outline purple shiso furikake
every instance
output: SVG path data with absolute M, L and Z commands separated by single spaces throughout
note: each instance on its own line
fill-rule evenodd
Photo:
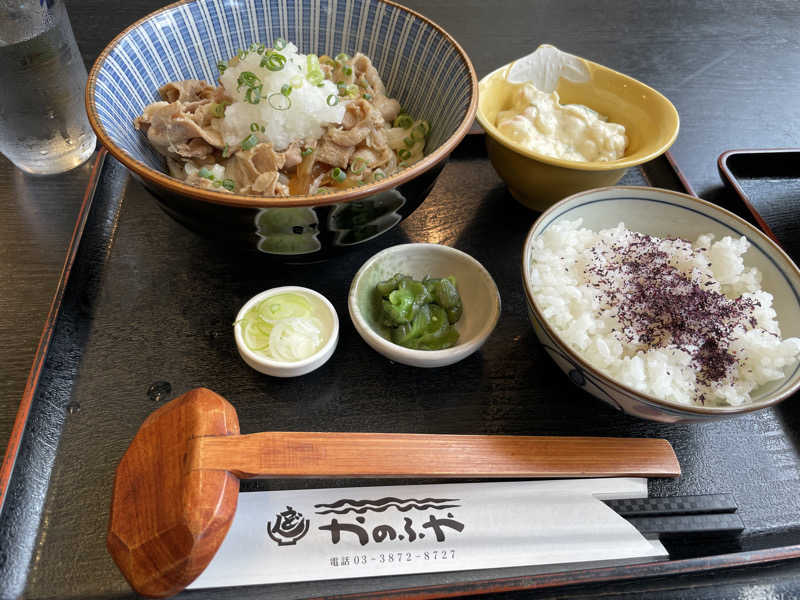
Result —
M 670 263 L 670 255 L 662 246 L 662 242 L 680 242 L 686 251 L 695 256 L 706 248 L 692 249 L 690 242 L 675 238 L 661 239 L 630 231 L 625 240 L 603 248 L 591 247 L 592 260 L 583 270 L 591 285 L 600 292 L 601 300 L 608 308 L 606 314 L 619 322 L 621 329 L 613 332 L 624 342 L 646 345 L 651 348 L 673 346 L 688 353 L 697 372 L 697 382 L 707 386 L 723 381 L 730 375 L 737 359 L 730 346 L 734 332 L 738 327 L 757 326 L 753 311 L 761 304 L 749 297 L 729 298 L 712 287 L 715 282 L 686 274 Z M 701 393 L 696 400 L 704 404 L 705 396 Z

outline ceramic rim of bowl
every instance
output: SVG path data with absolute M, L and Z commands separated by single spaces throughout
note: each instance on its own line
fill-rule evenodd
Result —
M 451 153 L 471 128 L 477 110 L 478 88 L 477 76 L 471 61 L 459 43 L 439 25 L 415 11 L 389 0 L 375 0 L 401 10 L 426 23 L 440 33 L 455 49 L 468 69 L 471 85 L 471 98 L 464 117 L 455 132 L 430 154 L 425 156 L 418 162 L 378 182 L 329 194 L 279 197 L 252 196 L 222 192 L 190 185 L 171 177 L 163 172 L 154 170 L 129 155 L 118 147 L 106 132 L 94 107 L 94 93 L 98 74 L 106 58 L 124 36 L 143 23 L 162 13 L 198 0 L 179 0 L 150 13 L 134 22 L 113 38 L 100 53 L 89 73 L 85 90 L 84 101 L 90 124 L 103 146 L 126 167 L 141 177 L 179 195 L 214 204 L 246 208 L 309 206 L 321 206 L 359 199 L 394 188 L 431 169 Z
M 712 212 L 719 212 L 732 219 L 782 258 L 797 280 L 800 280 L 800 270 L 786 253 L 771 239 L 739 216 L 717 205 L 697 197 L 671 190 L 640 186 L 610 186 L 579 192 L 561 200 L 543 212 L 533 224 L 524 243 L 521 262 L 524 288 L 528 303 L 532 308 L 548 335 L 559 342 L 563 351 L 578 365 L 608 385 L 637 400 L 671 411 L 680 411 L 697 415 L 731 415 L 742 414 L 773 406 L 800 390 L 800 378 L 789 388 L 769 400 L 737 406 L 710 407 L 675 403 L 638 391 L 631 387 L 614 379 L 590 364 L 568 344 L 543 316 L 530 290 L 529 268 L 526 262 L 529 248 L 534 239 L 534 232 L 539 224 L 547 220 L 567 202 L 582 196 L 610 190 L 653 191 L 679 197 L 700 205 Z
M 610 171 L 627 168 L 645 163 L 663 154 L 672 146 L 678 135 L 680 128 L 680 116 L 673 104 L 668 98 L 653 88 L 634 78 L 594 62 L 581 58 L 591 69 L 601 69 L 620 77 L 634 81 L 665 101 L 670 108 L 675 121 L 675 126 L 671 136 L 666 142 L 643 157 L 632 159 L 623 157 L 613 161 L 572 161 L 549 156 L 529 150 L 510 140 L 499 132 L 494 124 L 489 123 L 478 106 L 476 112 L 476 118 L 486 133 L 496 142 L 521 155 L 552 166 L 570 169 L 588 171 Z M 517 61 L 513 61 L 494 70 L 479 81 L 479 85 L 511 67 Z
M 472 343 L 476 340 L 482 340 L 481 345 L 489 337 L 499 321 L 502 306 L 498 288 L 493 278 L 486 268 L 476 259 L 467 253 L 452 247 L 434 243 L 425 242 L 400 244 L 388 247 L 369 258 L 359 269 L 353 279 L 348 295 L 348 308 L 355 327 L 359 330 L 359 325 L 365 329 L 376 343 L 387 350 L 412 358 L 423 359 L 430 361 L 463 351 L 467 344 Z M 437 350 L 425 350 L 409 348 L 391 341 L 375 331 L 361 310 L 355 298 L 355 293 L 365 273 L 371 268 L 384 256 L 400 252 L 403 248 L 429 246 L 439 248 L 441 252 L 455 254 L 476 268 L 489 281 L 493 284 L 493 288 L 496 298 L 496 309 L 493 319 L 487 321 L 475 335 L 468 340 L 464 340 L 448 348 Z M 360 323 L 356 324 L 356 316 Z
M 234 324 L 234 336 L 236 345 L 239 351 L 244 353 L 252 360 L 276 371 L 296 369 L 302 368 L 314 363 L 322 355 L 330 351 L 332 345 L 338 344 L 340 326 L 337 312 L 331 302 L 322 294 L 313 289 L 301 286 L 287 285 L 267 289 L 255 295 L 245 302 L 238 312 Z M 321 347 L 308 357 L 295 361 L 286 361 L 275 359 L 250 349 L 245 342 L 240 322 L 246 314 L 255 304 L 280 293 L 293 293 L 310 296 L 318 300 L 332 317 L 330 334 Z

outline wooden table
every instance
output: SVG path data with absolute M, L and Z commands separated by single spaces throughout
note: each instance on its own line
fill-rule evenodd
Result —
M 439 0 L 408 0 L 404 3 L 440 23 L 459 41 L 471 57 L 479 76 L 546 42 L 624 72 L 658 89 L 673 101 L 681 116 L 681 132 L 671 152 L 700 197 L 724 203 L 729 198 L 717 175 L 716 158 L 728 148 L 800 147 L 800 2 L 786 1 L 667 3 L 657 1 L 523 0 Z M 90 170 L 90 162 L 68 174 L 37 178 L 23 174 L 0 156 L 0 332 L 0 444 L 5 445 L 58 279 Z M 800 564 L 787 563 L 673 580 L 622 583 L 584 588 L 581 595 L 612 591 L 636 598 L 657 593 L 662 598 L 795 597 L 800 593 Z M 73 0 L 66 3 L 84 59 L 89 66 L 112 36 L 137 19 L 164 4 L 156 0 L 128 0 L 124 2 Z M 527 598 L 532 592 L 513 595 Z

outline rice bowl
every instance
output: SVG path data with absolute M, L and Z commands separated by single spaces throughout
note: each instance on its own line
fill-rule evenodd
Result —
M 669 422 L 705 420 L 767 407 L 789 396 L 800 387 L 800 368 L 797 363 L 800 335 L 800 271 L 774 243 L 741 219 L 714 205 L 680 193 L 650 188 L 616 187 L 593 190 L 571 196 L 548 209 L 531 228 L 523 254 L 523 274 L 530 319 L 544 348 L 573 382 L 618 409 L 645 418 Z M 636 321 L 626 320 L 627 334 L 597 298 L 604 291 L 577 277 L 589 263 L 578 255 L 594 245 L 599 230 L 612 245 L 631 235 L 618 226 L 622 220 L 629 229 L 669 240 L 657 242 L 683 254 L 682 273 L 690 273 L 683 283 L 702 296 L 697 287 L 725 293 L 725 301 L 717 294 L 718 308 L 750 304 L 742 313 L 746 326 L 731 325 L 724 334 L 736 333 L 723 348 L 740 359 L 732 379 L 730 370 L 715 386 L 697 385 L 698 351 L 684 339 L 678 344 L 665 343 L 645 356 L 640 347 L 624 349 L 623 336 L 636 345 L 645 340 L 636 339 Z M 561 259 L 555 259 L 551 249 L 554 244 L 573 246 Z M 650 283 L 642 295 L 659 296 L 659 290 Z M 679 242 L 676 238 L 692 239 L 694 245 Z M 778 341 L 778 321 L 784 340 Z M 706 326 L 700 318 L 696 332 Z M 720 319 L 705 319 L 710 326 Z M 715 241 L 701 235 L 711 233 Z M 585 230 L 575 222 L 582 219 Z M 725 283 L 712 283 L 713 277 Z

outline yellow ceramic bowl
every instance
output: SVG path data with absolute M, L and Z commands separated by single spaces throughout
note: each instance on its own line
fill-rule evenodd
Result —
M 680 117 L 671 102 L 659 92 L 632 78 L 595 63 L 584 60 L 591 76 L 587 83 L 575 83 L 560 78 L 557 90 L 562 104 L 583 104 L 608 117 L 610 121 L 624 125 L 630 141 L 625 154 L 620 160 L 605 162 L 582 162 L 552 158 L 526 149 L 501 134 L 495 125 L 498 112 L 511 107 L 513 94 L 523 84 L 512 84 L 506 81 L 506 73 L 513 63 L 501 67 L 479 81 L 477 119 L 486 132 L 488 154 L 492 164 L 500 176 L 507 184 L 512 195 L 521 203 L 541 212 L 560 199 L 583 190 L 616 184 L 628 168 L 644 163 L 666 152 L 677 137 Z

